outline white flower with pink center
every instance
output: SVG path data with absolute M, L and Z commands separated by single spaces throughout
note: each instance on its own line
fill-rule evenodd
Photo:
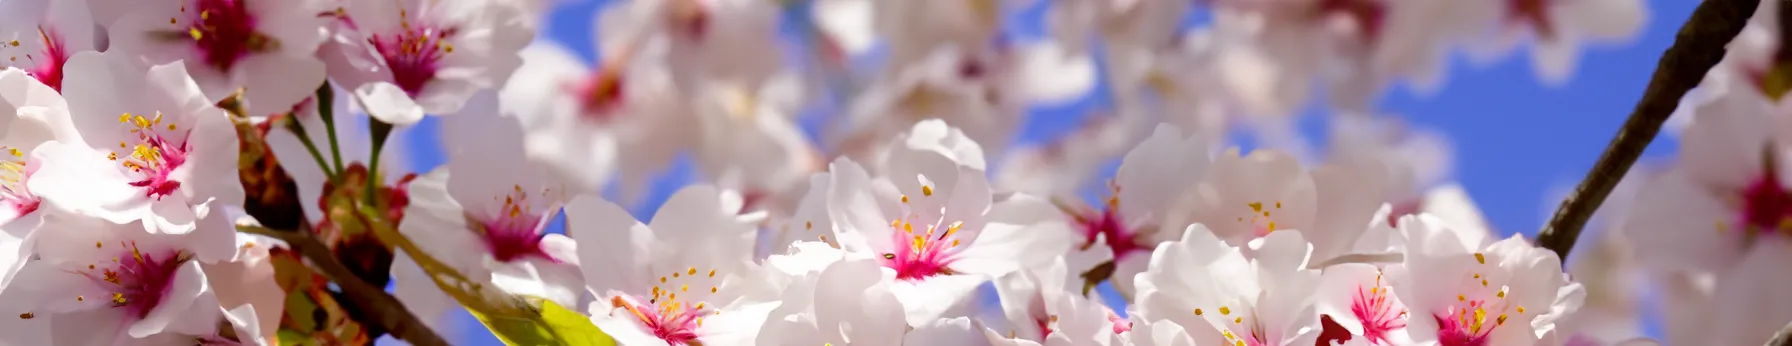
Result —
M 31 251 L 38 256 L 20 269 L 15 283 L 0 291 L 0 308 L 12 319 L 48 319 L 50 339 L 55 344 L 85 345 L 94 344 L 118 344 L 156 335 L 212 335 L 222 312 L 201 268 L 201 262 L 228 261 L 234 256 L 234 233 L 229 229 L 211 229 L 185 234 L 159 234 L 144 232 L 142 225 L 120 224 L 68 214 L 59 214 L 53 219 L 47 218 L 46 223 L 58 232 L 42 232 L 35 236 Z
M 1405 330 L 1409 316 L 1406 307 L 1392 290 L 1392 283 L 1385 275 L 1385 270 L 1375 265 L 1359 263 L 1349 263 L 1325 267 L 1317 294 L 1317 312 L 1323 316 L 1321 341 L 1327 344 L 1334 340 L 1348 340 L 1366 345 L 1409 345 Z
M 591 305 L 592 321 L 623 345 L 683 344 L 748 344 L 755 339 L 770 310 L 778 305 L 772 298 L 777 294 L 758 264 L 753 262 L 755 217 L 738 216 L 742 202 L 738 194 L 704 185 L 682 188 L 661 205 L 648 224 L 642 224 L 616 204 L 590 196 L 580 197 L 567 206 L 569 232 L 580 242 L 580 261 L 607 264 L 582 267 L 588 289 L 600 298 Z
M 94 50 L 94 24 L 86 1 L 21 0 L 0 2 L 0 16 L 5 16 L 4 23 L 0 23 L 0 60 L 0 67 L 11 67 L 21 69 L 55 90 L 60 90 L 65 73 L 64 65 L 75 53 Z
M 1714 275 L 1710 301 L 1699 305 L 1724 313 L 1689 323 L 1689 328 L 1715 329 L 1721 332 L 1684 335 L 1670 334 L 1673 338 L 1694 337 L 1701 342 L 1732 344 L 1762 343 L 1782 326 L 1773 326 L 1771 320 L 1792 318 L 1792 303 L 1756 298 L 1774 291 L 1781 281 L 1771 274 L 1792 258 L 1792 197 L 1792 187 L 1788 187 L 1787 138 L 1784 113 L 1760 92 L 1728 92 L 1696 109 L 1696 117 L 1683 135 L 1679 157 L 1666 172 L 1643 184 L 1622 228 L 1642 256 L 1635 258 L 1644 268 L 1661 273 L 1665 277 Z
M 1069 249 L 1071 238 L 1063 214 L 1046 200 L 1023 194 L 1010 195 L 1007 199 L 993 203 L 988 181 L 983 172 L 982 154 L 973 142 L 938 120 L 920 123 L 888 153 L 883 175 L 875 179 L 856 163 L 843 157 L 830 166 L 831 176 L 827 209 L 844 250 L 881 256 L 883 264 L 899 281 L 893 288 L 905 307 L 910 325 L 919 325 L 958 313 L 975 288 L 991 278 L 1047 261 Z
M 493 95 L 487 91 L 486 96 L 444 122 L 445 135 L 485 138 L 481 141 L 457 141 L 446 148 L 450 159 L 447 165 L 411 182 L 409 191 L 411 200 L 399 229 L 427 252 L 473 280 L 486 281 L 507 292 L 542 297 L 566 306 L 576 306 L 583 291 L 575 242 L 565 235 L 545 233 L 547 224 L 556 217 L 574 193 L 542 167 L 542 163 L 528 159 L 523 153 L 520 129 L 514 119 L 498 115 Z M 399 286 L 418 286 L 428 290 L 435 284 L 425 276 L 397 275 Z M 429 298 L 446 298 L 429 294 Z
M 681 87 L 697 87 L 706 81 L 723 80 L 751 85 L 757 85 L 768 80 L 781 70 L 785 58 L 779 45 L 766 43 L 778 41 L 779 19 L 788 5 L 773 1 L 741 0 L 632 0 L 609 5 L 600 12 L 596 22 L 601 27 L 600 34 L 605 36 L 604 53 L 615 52 L 613 44 L 628 42 L 664 44 L 664 58 Z
M 34 176 L 47 160 L 54 160 L 53 154 L 62 152 L 55 147 L 66 146 L 62 141 L 79 140 L 68 115 L 66 102 L 53 89 L 18 68 L 0 69 L 0 129 L 0 167 L 0 288 L 5 287 L 12 275 L 30 254 L 22 249 L 27 238 L 40 226 L 44 210 L 48 208 L 42 198 L 31 190 Z
M 1169 215 L 1168 225 L 1199 223 L 1211 228 L 1220 238 L 1238 246 L 1281 230 L 1298 230 L 1313 246 L 1313 262 L 1320 263 L 1349 252 L 1364 233 L 1379 206 L 1383 204 L 1384 170 L 1376 164 L 1367 162 L 1339 162 L 1308 170 L 1293 156 L 1280 151 L 1260 150 L 1241 156 L 1236 148 L 1216 156 L 1204 182 L 1178 205 L 1185 212 Z
M 68 94 L 70 114 L 87 148 L 97 150 L 82 157 L 61 158 L 44 166 L 30 188 L 46 200 L 121 224 L 141 220 L 149 231 L 162 233 L 187 233 L 203 227 L 230 229 L 231 224 L 218 207 L 242 203 L 244 193 L 237 177 L 237 135 L 226 113 L 204 96 L 181 64 L 156 65 L 144 71 L 126 57 L 111 53 L 86 52 L 69 59 L 70 73 L 64 85 L 84 92 Z
M 1160 242 L 1174 240 L 1180 233 L 1164 229 L 1173 208 L 1205 178 L 1210 160 L 1205 138 L 1185 135 L 1174 125 L 1160 124 L 1150 136 L 1126 154 L 1111 184 L 1112 190 L 1101 210 L 1083 206 L 1079 207 L 1061 206 L 1070 217 L 1079 232 L 1079 251 L 1107 251 L 1112 253 L 1116 270 L 1111 280 L 1120 292 L 1129 295 L 1133 292 L 1132 278 L 1147 267 L 1152 249 Z M 1070 268 L 1077 273 L 1088 271 L 1090 267 Z M 1107 249 L 1091 249 L 1099 243 Z
M 115 22 L 106 23 L 109 29 L 109 51 L 116 51 L 152 64 L 182 62 L 208 100 L 218 101 L 241 89 L 249 113 L 258 116 L 284 112 L 312 95 L 317 86 L 324 82 L 324 63 L 313 55 L 324 38 L 321 29 L 328 19 L 318 15 L 326 10 L 318 0 L 263 1 L 241 0 L 94 0 L 90 5 L 122 12 Z
M 521 53 L 525 63 L 502 89 L 503 106 L 518 117 L 527 133 L 527 147 L 531 154 L 551 158 L 557 169 L 579 179 L 579 184 L 595 189 L 608 182 L 613 174 L 620 175 L 618 185 L 623 203 L 638 199 L 648 179 L 671 163 L 677 152 L 697 144 L 697 127 L 689 125 L 699 121 L 684 99 L 689 93 L 674 86 L 669 67 L 657 59 L 639 57 L 631 52 L 636 47 L 618 47 L 620 51 L 606 50 L 607 55 L 601 63 L 592 64 L 558 43 L 542 40 L 524 48 Z
M 1580 302 L 1563 302 L 1558 307 L 1558 297 L 1575 297 L 1562 293 L 1580 289 L 1579 285 L 1568 283 L 1561 269 L 1561 263 L 1551 251 L 1533 246 L 1521 236 L 1516 235 L 1483 248 L 1466 248 L 1439 219 L 1423 216 L 1403 221 L 1401 228 L 1412 240 L 1402 266 L 1389 273 L 1399 301 L 1407 307 L 1406 337 L 1417 344 L 1453 346 L 1480 345 L 1529 345 L 1538 342 L 1543 333 L 1553 329 L 1555 317 L 1568 312 Z
M 1639 0 L 1503 0 L 1488 4 L 1499 6 L 1488 11 L 1480 11 L 1478 15 L 1496 17 L 1481 19 L 1485 23 L 1492 23 L 1497 36 L 1487 44 L 1476 47 L 1485 57 L 1496 57 L 1510 53 L 1527 39 L 1532 41 L 1531 61 L 1538 77 L 1547 83 L 1558 84 L 1566 82 L 1576 67 L 1582 47 L 1588 43 L 1622 43 L 1637 34 L 1647 22 L 1649 14 L 1644 2 Z
M 1064 259 L 1057 259 L 1035 270 L 1022 270 L 996 279 L 995 284 L 1007 322 L 1005 328 L 996 328 L 1002 324 L 985 321 L 984 333 L 993 345 L 1124 345 L 1120 335 L 1131 329 L 1131 323 L 1117 315 L 1101 301 L 1099 295 L 1084 296 L 1080 294 L 1082 285 L 1080 281 L 1071 283 Z
M 1244 248 L 1231 246 L 1199 223 L 1188 227 L 1180 240 L 1161 244 L 1153 254 L 1148 271 L 1136 277 L 1138 296 L 1131 319 L 1180 325 L 1197 344 L 1244 345 L 1313 345 L 1321 332 L 1314 305 L 1314 295 L 1321 279 L 1319 271 L 1306 269 L 1311 247 L 1298 232 L 1277 232 L 1249 243 L 1252 257 L 1245 257 Z
M 336 12 L 342 22 L 333 26 L 335 33 L 319 54 L 331 65 L 330 78 L 365 100 L 370 115 L 388 123 L 409 124 L 421 119 L 424 114 L 446 114 L 460 111 L 464 102 L 477 91 L 500 87 L 522 62 L 517 52 L 532 40 L 535 20 L 527 17 L 523 7 L 499 1 L 474 0 L 427 1 L 421 0 L 398 0 L 394 1 L 348 1 Z

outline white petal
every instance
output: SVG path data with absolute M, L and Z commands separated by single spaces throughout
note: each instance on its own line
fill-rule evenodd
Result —
M 413 124 L 421 120 L 424 115 L 424 110 L 401 89 L 395 84 L 383 82 L 376 82 L 364 85 L 355 89 L 354 96 L 360 98 L 365 103 L 369 115 L 384 122 L 400 126 Z

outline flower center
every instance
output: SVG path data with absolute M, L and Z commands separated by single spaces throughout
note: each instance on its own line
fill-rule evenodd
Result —
M 1350 310 L 1353 314 L 1362 324 L 1363 334 L 1371 343 L 1380 344 L 1390 344 L 1387 336 L 1391 331 L 1405 327 L 1408 313 L 1403 309 L 1396 310 L 1393 302 L 1388 296 L 1388 287 L 1383 285 L 1381 281 L 1381 275 L 1377 273 L 1376 284 L 1366 289 L 1359 287 L 1358 294 L 1353 300 Z
M 41 48 L 30 45 L 20 46 L 25 44 L 16 39 L 0 43 L 0 49 L 14 48 L 24 50 L 28 52 L 22 56 L 28 66 L 16 66 L 24 69 L 27 73 L 53 89 L 60 91 L 61 83 L 63 76 L 62 66 L 67 61 L 71 54 L 67 49 L 65 41 L 55 29 L 38 26 L 38 37 L 42 44 Z M 9 64 L 19 65 L 20 56 L 11 56 L 7 58 Z
M 1522 306 L 1511 307 L 1506 304 L 1508 289 L 1503 286 L 1493 286 L 1489 284 L 1489 278 L 1480 273 L 1472 273 L 1474 281 L 1478 281 L 1478 285 L 1471 284 L 1465 292 L 1457 295 L 1456 301 L 1446 306 L 1440 311 L 1435 311 L 1433 316 L 1439 327 L 1437 336 L 1440 346 L 1481 346 L 1490 344 L 1490 336 L 1495 328 L 1503 325 L 1508 319 L 1508 308 L 1514 308 L 1517 314 L 1523 315 L 1527 309 Z M 1475 252 L 1474 256 L 1479 265 L 1486 265 L 1486 255 Z M 1487 299 L 1488 293 L 1492 293 L 1491 299 Z
M 1548 12 L 1552 0 L 1508 0 L 1508 12 L 1512 14 L 1509 19 L 1517 24 L 1531 26 L 1542 39 L 1554 39 L 1556 32 Z
M 720 314 L 719 310 L 707 304 L 706 298 L 719 292 L 721 281 L 717 277 L 718 271 L 714 269 L 704 272 L 694 266 L 681 271 L 675 271 L 669 276 L 663 276 L 658 279 L 659 283 L 651 288 L 651 295 L 646 304 L 642 304 L 637 297 L 615 293 L 610 300 L 613 305 L 627 309 L 639 319 L 650 333 L 672 345 L 696 345 L 700 335 L 696 330 L 702 326 L 704 316 Z M 699 291 L 691 292 L 692 283 L 697 284 Z M 708 286 L 708 294 L 702 291 L 704 286 Z M 680 299 L 681 293 L 686 298 Z
M 913 223 L 903 220 L 896 220 L 891 224 L 896 230 L 893 234 L 892 244 L 908 244 L 904 248 L 883 255 L 885 266 L 896 270 L 898 279 L 909 280 L 919 280 L 938 275 L 950 275 L 955 273 L 947 266 L 956 259 L 956 248 L 961 242 L 957 239 L 950 239 L 962 226 L 962 222 L 954 222 L 942 232 L 936 232 L 938 228 L 936 224 L 928 224 L 924 233 L 916 235 Z
M 1123 217 L 1118 208 L 1119 201 L 1117 197 L 1110 197 L 1107 201 L 1105 208 L 1100 214 L 1094 215 L 1092 211 L 1086 210 L 1074 212 L 1066 210 L 1067 214 L 1071 215 L 1074 222 L 1081 227 L 1085 243 L 1078 249 L 1086 250 L 1094 245 L 1098 237 L 1106 238 L 1107 246 L 1111 249 L 1116 260 L 1135 253 L 1147 253 L 1149 248 L 1140 244 L 1134 239 L 1136 235 L 1134 231 L 1126 225 Z
M 613 120 L 623 105 L 626 92 L 622 70 L 608 65 L 599 69 L 590 77 L 573 85 L 568 89 L 580 102 L 581 117 L 594 122 L 603 123 Z
M 41 205 L 41 200 L 30 192 L 27 188 L 27 181 L 34 170 L 28 165 L 23 152 L 17 148 L 5 146 L 0 146 L 0 210 L 6 210 L 16 215 L 24 215 L 34 212 Z
M 701 1 L 695 0 L 679 0 L 671 2 L 668 17 L 670 29 L 679 37 L 692 41 L 702 41 L 706 36 L 711 24 L 711 13 Z
M 1251 216 L 1248 220 L 1242 217 L 1237 218 L 1237 222 L 1247 222 L 1253 226 L 1253 233 L 1254 237 L 1263 237 L 1274 231 L 1279 230 L 1277 223 L 1272 217 L 1272 212 L 1266 209 L 1265 205 L 1261 202 L 1253 202 L 1246 204 L 1251 210 Z M 1282 205 L 1278 200 L 1271 205 L 1270 209 L 1281 209 Z
M 1252 316 L 1246 316 L 1253 308 L 1247 307 L 1237 315 L 1233 315 L 1234 310 L 1223 304 L 1217 310 L 1220 315 L 1216 324 L 1221 333 L 1227 340 L 1227 345 L 1242 346 L 1261 346 L 1270 344 L 1265 339 L 1265 331 L 1262 325 Z M 1193 312 L 1198 316 L 1204 316 L 1210 312 L 1196 307 Z
M 440 61 L 455 49 L 447 40 L 455 35 L 458 30 L 452 27 L 444 28 L 412 24 L 406 10 L 400 9 L 402 31 L 396 34 L 372 35 L 368 40 L 380 54 L 392 74 L 395 84 L 413 97 L 419 94 L 427 83 L 434 79 L 441 66 Z
M 1365 41 L 1372 44 L 1378 40 L 1384 25 L 1387 12 L 1387 6 L 1384 2 L 1377 0 L 1320 0 L 1317 6 L 1318 13 L 1322 16 L 1343 16 L 1355 22 L 1358 26 Z
M 197 11 L 189 11 L 184 5 L 180 11 L 189 15 L 185 35 L 191 38 L 203 61 L 208 65 L 221 71 L 228 71 L 239 61 L 252 53 L 275 49 L 279 42 L 256 31 L 255 20 L 243 0 L 193 0 L 193 6 Z M 170 18 L 170 24 L 179 25 L 179 18 Z
M 920 213 L 906 212 L 907 216 L 892 221 L 892 244 L 907 244 L 898 246 L 892 252 L 883 254 L 883 262 L 885 266 L 896 270 L 898 279 L 907 280 L 920 280 L 933 276 L 956 274 L 948 265 L 957 259 L 959 240 L 954 237 L 963 226 L 963 222 L 957 220 L 946 225 L 943 214 L 936 220 L 921 220 Z M 925 196 L 930 197 L 934 194 L 931 186 L 923 186 L 922 190 Z M 916 221 L 922 222 L 925 228 L 923 232 L 917 233 L 914 226 Z M 901 196 L 901 202 L 905 209 L 909 208 L 909 196 Z
M 132 146 L 127 142 L 119 142 L 120 150 L 128 149 L 129 153 L 121 158 L 118 152 L 109 153 L 108 160 L 122 161 L 121 165 L 140 175 L 140 179 L 129 183 L 132 186 L 144 188 L 147 196 L 158 200 L 174 193 L 183 183 L 172 179 L 171 174 L 183 164 L 190 148 L 187 144 L 187 136 L 191 131 L 179 134 L 179 143 L 175 143 L 164 136 L 159 130 L 163 128 L 161 112 L 157 112 L 153 119 L 127 113 L 120 116 L 119 122 L 132 127 L 129 131 L 137 137 L 137 144 Z M 165 128 L 169 133 L 179 130 L 176 124 L 170 123 Z
M 1738 222 L 1751 234 L 1781 230 L 1792 231 L 1792 196 L 1781 183 L 1775 173 L 1769 171 L 1754 179 L 1741 193 L 1743 200 Z
M 167 292 L 178 268 L 190 258 L 188 253 L 177 251 L 168 252 L 159 257 L 154 254 L 145 254 L 140 251 L 134 241 L 119 243 L 122 247 L 129 250 L 112 259 L 110 264 L 89 264 L 85 270 L 78 272 L 91 279 L 97 284 L 111 292 L 111 297 L 100 297 L 95 299 L 110 299 L 112 307 L 127 309 L 128 316 L 141 319 L 157 306 Z M 88 297 L 77 295 L 76 300 L 85 302 Z M 96 248 L 103 248 L 103 243 L 95 243 Z
M 537 211 L 529 204 L 528 197 L 520 186 L 516 186 L 511 194 L 504 197 L 504 203 L 496 216 L 476 217 L 477 222 L 469 224 L 476 225 L 475 230 L 482 238 L 495 259 L 502 262 L 509 262 L 530 257 L 541 258 L 558 264 L 559 260 L 547 254 L 541 247 L 545 222 L 551 218 L 554 208 L 546 212 Z

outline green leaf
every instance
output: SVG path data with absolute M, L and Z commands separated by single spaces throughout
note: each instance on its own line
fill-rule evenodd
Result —
M 566 345 L 595 346 L 615 346 L 614 340 L 595 326 L 589 317 L 544 300 L 541 307 L 542 319 L 550 330 Z
M 285 346 L 307 346 L 316 344 L 310 338 L 301 332 L 289 329 L 280 329 L 276 335 L 278 345 Z
M 470 313 L 484 324 L 499 339 L 507 345 L 516 346 L 556 345 L 573 346 L 615 346 L 614 340 L 597 328 L 588 317 L 545 300 L 529 299 L 539 304 L 535 316 L 507 316 L 483 313 L 469 309 Z
M 490 330 L 501 341 L 507 345 L 514 346 L 567 345 L 557 340 L 552 333 L 542 324 L 527 318 L 483 314 L 475 310 L 469 309 L 470 313 Z

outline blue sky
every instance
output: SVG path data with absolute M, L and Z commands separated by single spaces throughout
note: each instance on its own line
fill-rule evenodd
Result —
M 1672 43 L 1674 33 L 1698 1 L 1649 0 L 1650 17 L 1643 32 L 1629 44 L 1589 47 L 1573 80 L 1561 86 L 1547 87 L 1534 78 L 1527 56 L 1515 55 L 1495 64 L 1474 67 L 1459 59 L 1452 64 L 1445 87 L 1435 94 L 1420 97 L 1401 89 L 1390 90 L 1380 104 L 1382 110 L 1408 119 L 1411 123 L 1446 134 L 1454 144 L 1455 160 L 1454 177 L 1475 199 L 1495 228 L 1504 233 L 1534 234 L 1558 202 L 1551 197 L 1580 180 L 1641 95 L 1660 53 Z M 595 59 L 592 37 L 596 9 L 608 1 L 574 0 L 553 12 L 539 39 L 557 40 L 590 59 Z M 1036 111 L 1022 134 L 1021 142 L 1034 142 L 1054 137 L 1073 127 L 1083 112 L 1105 106 L 1105 100 L 1094 98 L 1066 106 Z M 411 138 L 413 167 L 433 167 L 442 159 L 432 148 L 434 125 L 426 121 Z M 654 193 L 636 214 L 644 217 L 671 192 L 693 178 L 687 163 L 682 163 L 657 184 Z M 499 345 L 475 320 L 463 319 L 462 329 L 443 333 L 472 345 Z M 1314 143 L 1323 143 L 1323 112 L 1313 112 L 1303 118 L 1301 126 Z M 1037 11 L 1025 11 L 1012 29 L 1020 38 L 1038 34 Z M 1664 136 L 1648 149 L 1645 160 L 1673 154 L 1673 140 Z

